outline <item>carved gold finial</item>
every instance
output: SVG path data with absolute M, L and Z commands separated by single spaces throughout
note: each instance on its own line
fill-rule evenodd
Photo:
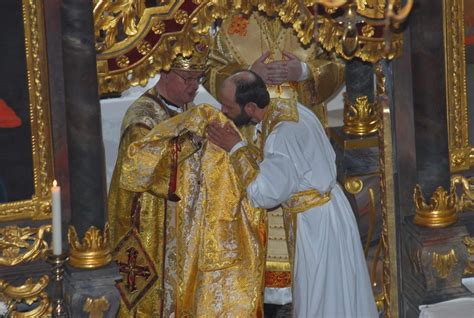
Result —
M 437 270 L 437 276 L 443 279 L 445 279 L 450 273 L 454 266 L 458 263 L 458 259 L 454 250 L 452 248 L 448 253 L 444 254 L 439 254 L 435 252 L 433 253 L 432 258 L 432 263 L 433 267 Z
M 87 268 L 89 269 L 104 266 L 111 262 L 112 258 L 110 246 L 110 229 L 108 223 L 105 226 L 103 233 L 93 225 L 84 235 L 83 243 L 79 242 L 75 228 L 73 226 L 69 226 L 68 237 L 71 249 L 69 262 L 71 266 L 79 268 Z
M 466 236 L 465 236 L 463 240 L 463 242 L 466 246 L 467 247 L 468 255 L 467 265 L 465 269 L 464 270 L 464 274 L 474 274 L 474 237 Z
M 346 92 L 344 94 L 344 124 L 343 131 L 348 134 L 362 136 L 367 135 L 373 133 L 377 131 L 379 121 L 378 114 L 376 110 L 376 103 L 369 103 L 367 96 L 363 96 L 357 97 L 355 103 L 351 105 L 348 100 Z
M 109 308 L 109 303 L 105 296 L 100 297 L 102 298 L 93 299 L 89 297 L 86 300 L 83 307 L 83 311 L 89 313 L 89 317 L 92 318 L 102 318 L 104 314 L 104 312 L 108 310 Z
M 435 191 L 431 199 L 429 204 L 426 203 L 419 184 L 415 186 L 413 197 L 415 202 L 416 213 L 414 219 L 414 224 L 432 228 L 437 228 L 446 227 L 457 222 L 458 216 L 456 210 L 456 195 L 453 187 L 449 193 L 442 188 L 444 187 L 438 187 Z

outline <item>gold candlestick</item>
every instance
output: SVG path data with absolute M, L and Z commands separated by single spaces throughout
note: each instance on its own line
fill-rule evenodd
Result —
M 67 254 L 56 255 L 52 254 L 50 250 L 47 255 L 47 261 L 52 267 L 52 305 L 52 313 L 53 317 L 69 317 L 68 312 L 66 304 L 63 298 L 63 281 L 64 265 L 68 258 Z

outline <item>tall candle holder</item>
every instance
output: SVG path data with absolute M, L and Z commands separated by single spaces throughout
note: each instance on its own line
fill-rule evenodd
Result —
M 63 298 L 63 279 L 64 267 L 65 263 L 68 259 L 67 254 L 55 255 L 50 250 L 47 254 L 47 261 L 52 267 L 52 313 L 53 317 L 68 317 L 68 310 Z

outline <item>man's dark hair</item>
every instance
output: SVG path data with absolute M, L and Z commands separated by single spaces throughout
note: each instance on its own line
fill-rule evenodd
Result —
M 247 103 L 251 102 L 255 103 L 259 108 L 263 108 L 267 106 L 270 102 L 270 98 L 265 84 L 261 77 L 254 72 L 249 70 L 239 72 L 244 76 L 238 76 L 232 79 L 236 87 L 235 100 L 240 106 L 242 109 Z M 250 76 L 245 76 L 247 74 Z

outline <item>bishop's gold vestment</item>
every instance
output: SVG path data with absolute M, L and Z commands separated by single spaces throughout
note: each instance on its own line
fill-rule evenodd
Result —
M 228 121 L 222 113 L 207 104 L 192 109 L 157 125 L 145 138 L 130 145 L 122 167 L 121 187 L 134 192 L 147 192 L 163 198 L 168 196 L 170 187 L 173 183 L 173 170 L 175 159 L 178 163 L 177 168 L 175 195 L 181 199 L 174 203 L 174 210 L 167 210 L 166 257 L 163 265 L 165 276 L 165 288 L 174 291 L 164 299 L 164 309 L 167 314 L 174 313 L 176 317 L 262 317 L 262 298 L 266 235 L 265 210 L 252 208 L 245 196 L 245 188 L 240 184 L 227 152 L 203 139 L 197 151 L 187 142 L 196 138 L 190 136 L 204 136 L 208 121 L 217 121 L 223 124 Z M 172 272 L 172 277 L 166 278 Z
M 114 258 L 119 265 L 123 281 L 117 284 L 122 299 L 119 311 L 118 317 L 160 317 L 164 312 L 161 291 L 164 283 L 161 273 L 165 251 L 163 243 L 165 239 L 164 228 L 166 212 L 169 207 L 168 201 L 147 192 L 137 192 L 129 191 L 120 187 L 121 169 L 130 144 L 145 137 L 154 126 L 174 115 L 158 96 L 157 91 L 153 87 L 135 101 L 127 111 L 122 123 L 121 132 L 121 138 L 116 165 L 114 171 L 108 197 L 108 220 L 111 227 L 112 241 L 115 249 Z

